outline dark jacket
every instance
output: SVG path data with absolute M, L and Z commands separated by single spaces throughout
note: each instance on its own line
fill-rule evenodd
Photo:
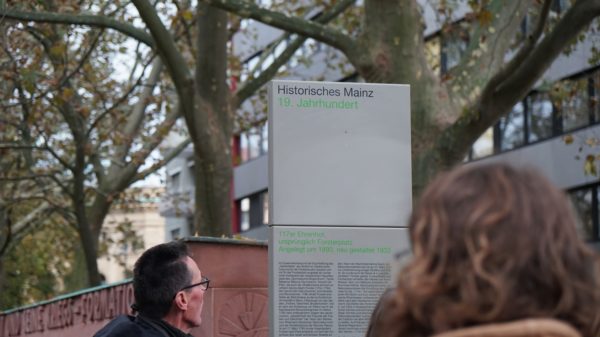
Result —
M 156 320 L 139 316 L 134 316 L 120 315 L 111 321 L 94 335 L 94 337 L 192 337 L 191 335 L 187 334 L 176 328 L 161 320 Z

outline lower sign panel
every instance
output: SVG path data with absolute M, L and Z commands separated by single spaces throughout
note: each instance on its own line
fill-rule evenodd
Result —
M 270 233 L 271 237 L 269 251 L 270 267 L 270 335 L 281 337 L 307 337 L 328 336 L 361 337 L 365 334 L 371 313 L 380 296 L 386 288 L 390 286 L 397 271 L 394 268 L 394 254 L 409 250 L 408 230 L 404 228 L 349 227 L 341 228 L 337 227 L 273 226 Z

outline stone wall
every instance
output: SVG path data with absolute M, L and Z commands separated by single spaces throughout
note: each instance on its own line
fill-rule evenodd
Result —
M 194 259 L 199 266 L 203 274 L 211 279 L 211 288 L 205 293 L 202 317 L 203 325 L 191 332 L 195 337 L 223 337 L 268 336 L 268 260 L 266 243 L 261 243 L 224 239 L 202 238 L 191 238 L 185 240 Z M 129 280 L 120 283 L 89 289 L 25 307 L 11 310 L 0 314 L 0 337 L 34 337 L 43 336 L 52 337 L 91 336 L 111 319 L 120 314 L 130 314 L 130 304 L 134 301 L 132 284 Z

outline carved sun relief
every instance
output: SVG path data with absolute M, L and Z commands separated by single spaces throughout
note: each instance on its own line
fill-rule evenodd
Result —
M 246 337 L 268 337 L 268 300 L 266 295 L 253 292 L 244 292 L 236 295 L 229 299 L 222 307 L 219 313 L 218 330 L 219 336 Z

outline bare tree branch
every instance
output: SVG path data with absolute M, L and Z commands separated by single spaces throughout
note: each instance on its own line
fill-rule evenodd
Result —
M 125 93 L 120 97 L 109 107 L 105 106 L 105 110 L 95 118 L 91 125 L 86 134 L 86 139 L 103 119 L 112 112 L 129 98 L 135 89 L 141 84 L 145 71 L 149 64 L 146 64 L 143 70 L 140 75 L 137 79 L 136 82 L 131 84 Z M 96 93 L 101 97 L 104 96 L 100 93 Z M 119 125 L 114 125 L 115 130 Z M 106 99 L 103 100 L 106 101 Z
M 550 66 L 568 44 L 572 42 L 596 17 L 600 16 L 600 0 L 577 0 L 564 15 L 553 30 L 542 39 L 519 66 L 497 89 L 493 95 L 493 101 L 500 104 L 501 107 L 512 106 L 519 99 L 525 95 L 528 91 Z
M 10 176 L 0 176 L 0 181 L 18 181 L 29 180 L 33 180 L 46 177 L 46 178 L 50 178 L 54 176 L 51 174 L 38 174 L 36 175 L 30 175 Z
M 12 205 L 25 201 L 47 201 L 46 196 L 41 194 L 40 195 L 34 194 L 36 195 L 31 194 L 33 195 L 20 196 L 12 198 L 9 203 L 6 204 L 8 205 Z M 39 192 L 42 193 L 43 191 Z
M 13 234 L 18 235 L 22 231 L 26 230 L 29 224 L 41 213 L 48 209 L 51 206 L 47 202 L 43 202 L 40 205 L 23 217 L 13 224 L 12 229 Z
M 137 69 L 141 62 L 140 51 L 141 43 L 138 42 L 136 45 L 135 52 L 135 59 L 134 63 L 131 68 L 129 77 L 127 82 L 131 87 L 133 84 L 136 72 Z
M 544 29 L 550 9 L 553 0 L 545 0 L 545 1 L 541 9 L 534 29 L 531 34 L 527 37 L 525 42 L 515 56 L 495 75 L 491 78 L 482 94 L 482 100 L 485 100 L 496 88 L 499 84 L 513 73 L 527 57 L 531 52 L 544 31 Z
M 43 221 L 32 221 L 36 219 L 30 219 L 20 231 L 14 233 L 13 237 L 6 250 L 11 250 L 22 240 L 24 236 L 35 230 L 45 222 Z M 50 204 L 49 206 L 39 211 L 39 208 L 33 211 L 36 212 L 36 216 L 43 216 L 43 213 L 50 213 L 54 211 L 57 212 L 60 210 L 56 209 L 51 209 Z
M 84 65 L 89 59 L 92 53 L 95 49 L 98 44 L 103 33 L 103 30 L 100 30 L 93 38 L 92 42 L 89 47 L 79 61 L 74 69 L 68 74 L 62 77 L 58 86 L 61 87 L 69 82 L 71 78 L 81 70 Z M 66 72 L 66 67 L 65 70 Z
M 195 95 L 193 75 L 189 69 L 185 60 L 177 48 L 172 36 L 163 24 L 152 5 L 146 0 L 131 0 L 136 7 L 142 18 L 148 27 L 152 35 L 157 42 L 156 49 L 163 59 L 163 61 L 169 70 L 172 80 L 175 84 L 180 102 L 180 106 L 186 119 L 188 125 L 194 125 L 195 115 Z M 190 127 L 189 131 L 193 139 L 198 139 L 194 129 Z
M 203 0 L 209 4 L 227 11 L 235 13 L 241 17 L 250 18 L 271 26 L 287 31 L 310 37 L 330 45 L 351 56 L 356 45 L 355 41 L 347 35 L 335 29 L 314 22 L 308 21 L 302 18 L 291 17 L 281 13 L 261 8 L 252 2 L 240 0 Z
M 16 144 L 4 143 L 0 143 L 0 149 L 30 149 L 41 150 L 45 150 L 48 148 L 41 146 L 30 145 Z
M 182 17 L 179 21 L 182 23 L 183 33 L 189 46 L 193 46 L 193 42 L 191 30 L 191 25 L 186 22 L 185 18 Z M 185 10 L 189 10 L 190 5 L 189 1 L 185 1 L 182 5 L 179 0 L 173 0 L 174 3 L 179 13 Z
M 102 185 L 105 181 L 105 177 L 106 173 L 103 166 L 99 155 L 97 151 L 94 151 L 89 157 L 89 159 L 93 167 L 94 173 L 95 176 L 98 182 L 98 185 Z
M 580 0 L 571 6 L 553 30 L 544 37 L 510 75 L 491 93 L 475 107 L 465 113 L 451 126 L 446 129 L 436 141 L 436 153 L 444 153 L 443 161 L 449 164 L 453 161 L 459 162 L 473 142 L 491 125 L 502 115 L 511 109 L 514 104 L 524 97 L 535 83 L 544 73 L 567 45 L 573 41 L 584 28 L 600 15 L 600 0 Z
M 154 42 L 151 36 L 144 31 L 133 26 L 105 16 L 91 15 L 78 15 L 62 13 L 61 14 L 48 12 L 29 12 L 14 10 L 7 10 L 0 8 L 0 17 L 7 19 L 11 19 L 19 21 L 52 23 L 80 25 L 95 27 L 114 29 L 143 43 L 154 48 Z
M 468 47 L 461 59 L 460 63 L 448 72 L 449 78 L 448 87 L 452 94 L 452 101 L 459 106 L 470 105 L 474 104 L 484 89 L 487 82 L 504 63 L 504 59 L 511 47 L 511 42 L 519 30 L 521 21 L 527 15 L 527 8 L 532 0 L 508 2 L 501 0 L 493 0 L 486 4 L 482 10 L 490 15 L 491 19 L 473 23 L 475 28 L 471 35 Z
M 245 84 L 236 92 L 233 106 L 237 108 L 250 96 L 272 78 L 276 74 L 280 67 L 287 63 L 294 54 L 297 49 L 300 48 L 307 38 L 304 36 L 299 36 L 289 43 L 284 51 L 273 61 L 271 65 L 258 76 Z M 321 24 L 325 24 L 329 22 L 340 14 L 351 5 L 355 3 L 356 0 L 343 0 L 335 3 L 335 5 L 315 18 L 314 21 Z M 288 33 L 283 35 L 282 39 L 288 38 L 291 34 Z
M 94 50 L 102 33 L 100 31 L 95 37 L 90 47 L 78 63 L 78 66 L 73 70 L 67 74 L 63 75 L 57 87 L 63 87 L 73 76 L 79 72 Z M 21 104 L 24 111 L 28 111 L 28 107 L 24 105 L 26 100 L 23 91 L 22 87 L 19 81 L 15 79 L 17 86 L 17 90 L 19 90 L 20 103 L 10 104 L 4 104 L 0 106 L 4 108 L 9 108 Z M 47 52 L 51 47 L 51 43 L 42 36 L 34 29 L 28 26 L 27 30 L 32 36 L 42 44 Z M 34 95 L 28 100 L 32 101 L 47 96 L 54 88 L 49 88 L 38 94 Z M 4 46 L 4 50 L 12 60 L 12 56 L 6 46 Z M 18 72 L 15 68 L 15 73 L 19 73 Z
M 307 38 L 303 36 L 300 36 L 289 42 L 286 48 L 272 63 L 268 68 L 261 72 L 260 75 L 245 83 L 236 93 L 234 97 L 233 106 L 234 108 L 238 108 L 242 105 L 244 101 L 250 97 L 276 74 L 280 67 L 286 64 L 295 53 L 297 49 L 303 45 Z M 289 34 L 285 35 L 289 37 Z
M 261 126 L 268 121 L 268 116 L 263 116 L 263 117 L 255 119 L 252 121 L 235 130 L 234 129 L 235 134 L 240 134 L 248 131 L 255 127 Z
M 16 144 L 9 144 L 5 143 L 0 145 L 0 149 L 26 150 L 37 150 L 46 151 L 50 153 L 57 161 L 66 168 L 72 171 L 73 167 L 61 157 L 50 147 L 45 140 L 45 146 L 30 145 Z
M 174 148 L 170 150 L 167 154 L 165 154 L 161 160 L 150 167 L 140 172 L 133 178 L 132 182 L 139 181 L 144 179 L 151 174 L 155 172 L 165 165 L 178 155 L 191 143 L 191 139 L 189 137 L 183 141 L 178 145 Z
M 17 90 L 18 94 L 18 102 L 13 106 L 20 106 L 24 113 L 24 117 L 28 115 L 30 109 L 27 98 L 25 96 L 23 88 L 21 81 L 19 77 L 14 79 L 14 86 Z M 12 67 L 15 74 L 19 73 L 18 71 L 18 67 L 17 63 L 8 46 L 6 39 L 2 39 L 2 47 L 4 51 L 9 58 L 11 62 L 10 63 Z M 21 129 L 20 125 L 18 128 Z
M 0 247 L 0 258 L 6 252 L 9 245 L 12 239 L 12 225 L 10 217 L 10 210 L 4 205 L 0 205 L 0 230 L 5 230 L 6 234 L 2 243 Z
M 126 155 L 131 144 L 136 135 L 139 133 L 140 127 L 144 117 L 144 113 L 148 104 L 148 99 L 150 98 L 160 78 L 163 68 L 163 63 L 160 58 L 156 58 L 153 63 L 151 72 L 135 106 L 133 107 L 130 115 L 122 131 L 128 138 L 124 144 L 116 149 L 114 157 L 118 160 L 123 160 Z
M 156 128 L 156 130 L 149 140 L 144 143 L 142 148 L 136 152 L 131 154 L 132 160 L 123 166 L 113 164 L 109 170 L 106 183 L 105 185 L 100 187 L 101 190 L 110 193 L 124 188 L 132 183 L 138 169 L 142 166 L 143 161 L 138 158 L 146 158 L 162 141 L 164 137 L 172 127 L 173 125 L 180 116 L 181 108 L 175 107 Z
M 0 124 L 2 124 L 9 125 L 18 129 L 22 128 L 21 127 L 21 125 L 19 123 L 11 121 L 7 119 L 0 117 Z
M 47 151 L 62 165 L 69 170 L 69 171 L 74 172 L 75 167 L 68 162 L 64 159 L 57 153 L 56 153 L 48 143 L 47 139 L 44 139 L 44 144 L 46 145 L 42 148 Z

